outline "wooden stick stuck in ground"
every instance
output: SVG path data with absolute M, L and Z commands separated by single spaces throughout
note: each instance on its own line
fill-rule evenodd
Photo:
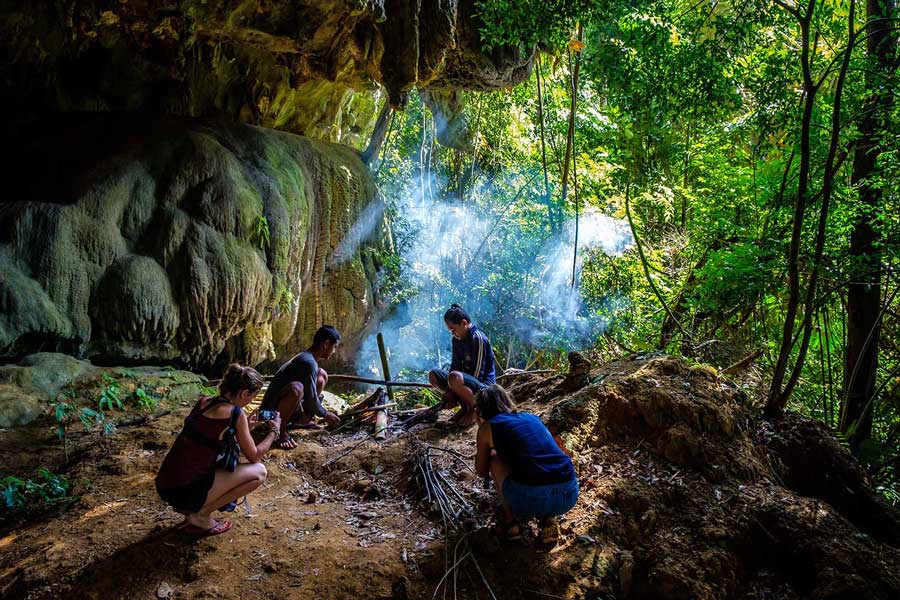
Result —
M 388 422 L 387 411 L 388 403 L 385 403 L 385 396 L 382 395 L 376 405 L 380 409 L 375 414 L 375 427 L 374 431 L 375 439 L 380 440 L 385 440 L 387 433 L 387 426 Z M 395 406 L 396 406 L 396 403 L 390 403 Z

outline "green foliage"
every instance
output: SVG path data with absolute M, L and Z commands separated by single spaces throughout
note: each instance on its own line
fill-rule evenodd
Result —
M 65 500 L 70 492 L 70 484 L 67 478 L 60 474 L 55 474 L 41 466 L 34 478 L 24 479 L 13 476 L 6 476 L 0 479 L 0 497 L 8 511 L 35 510 Z
M 256 228 L 254 234 L 254 239 L 257 246 L 263 250 L 267 250 L 270 246 L 270 230 L 267 218 L 263 215 L 259 215 L 256 222 Z
M 549 366 L 576 344 L 568 330 L 532 336 L 554 307 L 542 297 L 544 274 L 534 272 L 558 226 L 547 214 L 558 208 L 567 220 L 575 218 L 575 179 L 570 176 L 567 206 L 558 207 L 571 96 L 570 44 L 579 22 L 584 28 L 578 95 L 574 140 L 579 215 L 590 209 L 623 220 L 626 190 L 649 276 L 633 246 L 617 254 L 594 249 L 586 253 L 578 284 L 584 301 L 574 320 L 588 330 L 590 350 L 608 358 L 624 352 L 656 349 L 664 326 L 675 331 L 663 349 L 725 366 L 759 349 L 763 353 L 751 369 L 764 389 L 779 351 L 790 294 L 787 261 L 797 204 L 803 89 L 798 21 L 775 3 L 699 3 L 683 0 L 628 2 L 477 2 L 484 48 L 521 44 L 541 48 L 543 124 L 539 119 L 536 76 L 509 91 L 467 95 L 463 113 L 473 134 L 471 153 L 435 145 L 432 118 L 415 94 L 385 146 L 378 182 L 388 200 L 412 194 L 422 205 L 459 207 L 487 223 L 487 236 L 473 225 L 455 255 L 449 252 L 435 268 L 424 269 L 405 250 L 424 234 L 395 206 L 392 215 L 398 257 L 377 256 L 384 274 L 384 300 L 408 312 L 416 353 L 429 362 L 446 361 L 441 314 L 449 297 L 469 308 L 489 335 L 501 366 Z M 848 2 L 816 4 L 813 14 L 813 78 L 822 80 L 810 117 L 808 207 L 799 226 L 799 296 L 804 299 L 811 273 L 817 269 L 820 285 L 810 293 L 810 327 L 808 354 L 801 361 L 799 335 L 789 354 L 789 370 L 798 364 L 799 381 L 789 406 L 837 430 L 844 403 L 848 286 L 881 264 L 884 306 L 872 411 L 872 439 L 852 449 L 867 465 L 885 495 L 896 494 L 900 480 L 897 443 L 900 433 L 900 351 L 895 340 L 900 323 L 896 276 L 900 269 L 900 102 L 878 117 L 879 164 L 867 182 L 881 191 L 880 205 L 863 205 L 852 159 L 874 92 L 897 89 L 896 71 L 881 72 L 859 37 L 854 45 L 840 108 L 836 169 L 819 265 L 814 263 L 837 74 L 843 49 L 848 47 Z M 853 256 L 849 238 L 861 219 L 878 231 L 877 256 Z M 544 130 L 550 200 L 544 198 L 540 125 Z M 679 334 L 651 288 L 649 278 L 686 334 Z M 860 425 L 846 422 L 840 438 L 847 447 Z M 856 30 L 865 24 L 867 6 L 857 3 Z M 424 227 L 440 228 L 446 225 L 436 217 Z
M 523 44 L 527 47 L 541 44 L 557 50 L 564 48 L 577 21 L 589 19 L 603 8 L 601 4 L 588 0 L 476 0 L 475 4 L 478 16 L 483 21 L 479 30 L 481 37 L 483 50 L 487 52 L 504 45 L 514 45 Z
M 154 411 L 157 407 L 159 402 L 157 398 L 149 394 L 141 387 L 137 387 L 134 392 L 134 401 L 141 410 L 148 413 Z
M 120 397 L 121 390 L 117 381 L 109 375 L 105 373 L 103 375 L 104 387 L 101 392 L 98 401 L 98 406 L 100 411 L 104 411 L 123 408 L 123 404 Z
M 275 306 L 280 315 L 285 315 L 290 314 L 295 298 L 293 291 L 282 285 L 276 290 L 276 299 Z

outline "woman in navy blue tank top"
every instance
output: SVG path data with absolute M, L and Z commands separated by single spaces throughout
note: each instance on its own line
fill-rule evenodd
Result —
M 502 504 L 501 513 L 502 521 L 498 524 L 497 533 L 508 539 L 518 539 L 520 535 L 519 519 L 541 518 L 541 542 L 552 543 L 558 539 L 558 526 L 554 517 L 567 513 L 576 503 L 579 491 L 577 479 L 571 459 L 560 448 L 547 428 L 537 416 L 523 412 L 517 412 L 509 395 L 501 386 L 495 384 L 483 388 L 476 397 L 476 408 L 479 424 L 476 441 L 475 470 L 481 476 L 491 475 Z

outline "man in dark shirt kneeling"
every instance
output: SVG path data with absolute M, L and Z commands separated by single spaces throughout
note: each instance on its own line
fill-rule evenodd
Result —
M 312 346 L 305 351 L 297 354 L 277 371 L 266 392 L 260 408 L 264 410 L 277 410 L 281 416 L 281 426 L 280 435 L 274 445 L 281 449 L 294 449 L 297 445 L 287 431 L 288 423 L 318 427 L 313 420 L 316 416 L 322 417 L 329 426 L 337 425 L 340 421 L 339 417 L 334 413 L 325 409 L 321 401 L 321 396 L 328 379 L 326 371 L 318 366 L 318 361 L 326 360 L 334 354 L 340 341 L 340 334 L 333 326 L 325 325 L 317 330 L 314 336 Z

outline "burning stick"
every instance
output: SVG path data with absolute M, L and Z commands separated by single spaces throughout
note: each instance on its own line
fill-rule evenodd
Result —
M 389 405 L 385 403 L 385 397 L 383 394 L 375 406 L 380 409 L 375 414 L 375 424 L 374 433 L 375 439 L 382 440 L 386 438 L 387 432 L 388 418 L 386 408 Z M 391 404 L 396 407 L 396 402 Z

